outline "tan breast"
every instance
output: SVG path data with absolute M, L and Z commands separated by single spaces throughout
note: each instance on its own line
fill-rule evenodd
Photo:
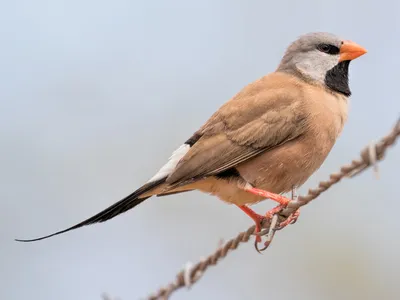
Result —
M 238 166 L 237 168 L 241 176 L 256 187 L 277 193 L 289 192 L 293 186 L 300 186 L 320 167 L 326 158 L 343 128 L 344 123 L 347 118 L 347 99 L 343 96 L 330 93 L 321 88 L 312 87 L 304 87 L 304 98 L 299 100 L 304 102 L 304 107 L 308 116 L 308 131 L 298 139 L 266 152 L 255 158 Z

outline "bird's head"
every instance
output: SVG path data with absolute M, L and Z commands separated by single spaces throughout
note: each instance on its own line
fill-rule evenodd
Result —
M 359 57 L 367 52 L 364 48 L 357 44 L 348 40 L 344 40 L 339 37 L 329 33 L 319 32 L 305 34 L 300 37 L 288 47 L 284 56 L 282 59 L 277 71 L 288 72 L 299 76 L 309 81 L 324 85 L 334 91 L 349 96 L 351 95 L 350 89 L 348 85 L 348 69 L 351 61 Z

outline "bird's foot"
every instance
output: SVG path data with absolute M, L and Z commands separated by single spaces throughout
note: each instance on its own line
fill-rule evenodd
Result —
M 275 201 L 279 203 L 279 205 L 266 213 L 266 217 L 270 219 L 276 214 L 280 212 L 285 208 L 286 208 L 289 203 L 291 200 L 283 196 L 263 190 L 255 188 L 250 186 L 250 187 L 246 188 L 246 191 L 250 192 L 250 193 L 270 199 Z M 300 210 L 296 210 L 295 212 L 288 217 L 285 221 L 281 222 L 277 228 L 277 229 L 281 229 L 285 227 L 290 224 L 294 224 L 297 220 L 300 214 Z M 292 198 L 295 198 L 295 189 L 293 189 L 292 192 Z
M 280 230 L 287 226 L 288 225 L 294 224 L 297 220 L 300 214 L 300 209 L 297 209 L 295 212 L 290 215 L 289 216 L 286 220 L 282 222 L 277 226 L 275 230 Z M 285 208 L 288 206 L 283 205 L 279 205 L 275 207 L 267 212 L 266 215 L 267 218 L 272 219 L 273 216 L 279 213 Z
M 278 205 L 272 209 L 267 212 L 265 218 L 271 221 L 270 226 L 268 230 L 263 232 L 258 233 L 257 236 L 258 237 L 266 235 L 266 240 L 264 243 L 264 247 L 260 249 L 258 246 L 261 240 L 256 240 L 255 245 L 256 250 L 260 253 L 268 248 L 271 243 L 276 231 L 280 230 L 290 224 L 294 224 L 297 220 L 300 214 L 300 210 L 298 209 L 285 220 L 278 225 L 277 223 L 278 219 L 278 215 L 286 206 L 282 205 Z
M 298 209 L 293 213 L 284 221 L 280 223 L 276 230 L 280 230 L 287 226 L 288 225 L 296 223 L 297 220 L 300 214 L 300 209 Z
M 291 200 L 283 196 L 254 188 L 248 188 L 247 191 L 256 195 L 262 196 L 273 200 L 281 204 L 270 210 L 263 216 L 255 212 L 246 205 L 238 205 L 239 208 L 252 218 L 255 223 L 255 229 L 254 234 L 256 235 L 255 242 L 255 248 L 259 253 L 267 248 L 270 244 L 274 235 L 275 231 L 283 228 L 290 224 L 294 224 L 297 220 L 300 213 L 299 209 L 292 214 L 284 221 L 277 225 L 276 222 L 278 217 L 277 214 L 287 207 L 288 204 Z M 262 225 L 265 220 L 270 220 L 271 224 L 270 229 L 265 233 L 261 232 Z M 267 240 L 264 244 L 264 248 L 259 249 L 258 245 L 262 242 L 261 236 L 267 233 Z
M 279 206 L 269 211 L 265 216 L 258 214 L 251 209 L 247 205 L 237 206 L 243 211 L 250 217 L 252 218 L 255 223 L 255 228 L 254 232 L 255 236 L 255 241 L 254 245 L 256 250 L 260 253 L 268 247 L 271 242 L 274 235 L 276 224 L 276 218 L 274 223 L 274 215 L 279 212 L 282 208 Z M 268 219 L 271 220 L 271 224 L 269 232 L 264 233 L 261 231 L 263 222 Z M 262 249 L 259 248 L 259 245 L 262 241 L 262 235 L 267 235 L 267 239 Z
M 286 209 L 286 206 L 284 205 L 279 205 L 275 207 L 268 211 L 267 210 L 266 216 L 267 218 L 272 219 L 272 217 L 276 214 L 280 213 L 285 207 Z

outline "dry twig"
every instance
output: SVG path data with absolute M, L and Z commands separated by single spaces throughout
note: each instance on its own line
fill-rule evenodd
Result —
M 331 174 L 329 180 L 320 182 L 316 189 L 309 189 L 307 196 L 300 196 L 290 202 L 287 208 L 282 211 L 278 216 L 272 219 L 275 224 L 285 221 L 289 216 L 302 206 L 306 205 L 339 181 L 346 177 L 354 177 L 372 166 L 377 174 L 376 162 L 383 159 L 388 147 L 392 146 L 400 135 L 400 118 L 391 132 L 386 136 L 381 139 L 379 143 L 371 144 L 362 151 L 360 158 L 352 161 L 351 164 L 343 166 L 338 173 Z M 249 241 L 250 237 L 254 234 L 255 228 L 254 225 L 245 231 L 238 234 L 238 236 L 230 240 L 220 247 L 212 254 L 198 263 L 182 270 L 178 273 L 175 280 L 166 286 L 161 288 L 154 294 L 148 297 L 149 300 L 168 299 L 171 294 L 178 289 L 184 287 L 189 287 L 199 280 L 204 273 L 210 266 L 215 265 L 231 251 L 237 249 L 240 244 Z M 262 225 L 265 230 L 262 230 L 270 235 L 269 237 L 272 242 L 273 230 L 273 225 L 271 231 L 271 220 L 266 220 Z

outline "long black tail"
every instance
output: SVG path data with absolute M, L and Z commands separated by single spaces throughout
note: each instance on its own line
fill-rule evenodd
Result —
M 104 222 L 113 218 L 118 215 L 123 213 L 129 210 L 138 205 L 150 197 L 141 198 L 139 199 L 138 197 L 165 182 L 165 178 L 153 182 L 150 182 L 144 185 L 131 194 L 95 215 L 73 226 L 68 228 L 49 235 L 33 239 L 15 239 L 16 241 L 23 242 L 29 242 L 41 240 L 57 235 L 79 228 L 88 225 Z

